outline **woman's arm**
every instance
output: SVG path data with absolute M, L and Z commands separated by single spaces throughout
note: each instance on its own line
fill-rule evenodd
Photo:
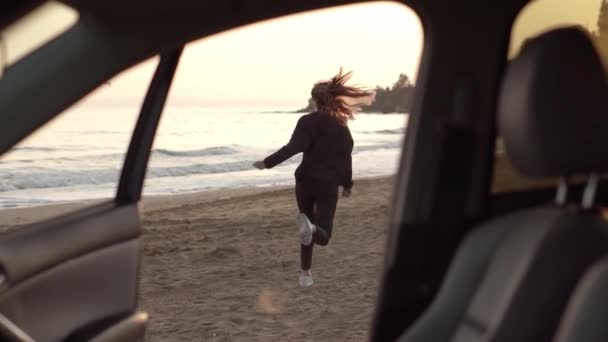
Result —
M 350 197 L 353 184 L 354 184 L 352 178 L 352 157 L 350 153 L 346 158 L 345 165 L 346 170 L 345 171 L 344 176 L 342 180 L 340 186 L 341 184 L 343 188 L 342 195 L 344 197 Z
M 310 144 L 311 137 L 307 122 L 304 116 L 299 119 L 290 139 L 288 143 L 277 151 L 263 160 L 264 168 L 272 168 L 290 158 L 296 154 L 305 151 Z
M 352 179 L 352 157 L 350 153 L 347 157 L 346 164 L 346 168 L 345 177 L 342 184 L 344 188 L 350 190 L 352 187 L 354 183 Z
M 350 193 L 350 191 L 353 185 L 352 174 L 352 155 L 354 147 L 354 142 L 351 135 L 350 131 L 351 130 L 347 128 L 349 139 L 348 144 L 348 154 L 344 157 L 343 172 L 342 177 L 341 184 L 346 192 Z

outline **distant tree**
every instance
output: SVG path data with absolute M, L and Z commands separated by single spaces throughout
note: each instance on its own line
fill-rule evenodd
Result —
M 384 87 L 378 86 L 375 88 L 376 96 L 374 103 L 370 106 L 363 108 L 363 112 L 398 113 L 408 113 L 411 107 L 412 95 L 414 86 L 407 75 L 403 74 L 399 74 L 397 81 L 390 87 Z M 311 112 L 315 110 L 314 101 L 310 98 L 306 107 L 296 111 L 297 113 L 307 112 Z
M 608 1 L 604 0 L 602 0 L 601 3 L 598 18 L 597 25 L 599 34 L 600 33 L 604 33 L 608 32 Z
M 379 86 L 375 88 L 376 94 L 376 101 L 370 106 L 364 109 L 368 112 L 375 112 L 388 113 L 399 112 L 404 113 L 409 111 L 411 107 L 412 94 L 414 86 L 407 75 L 403 74 L 400 74 L 396 82 L 390 87 L 383 88 Z
M 602 0 L 600 7 L 597 23 L 597 27 L 596 31 L 592 32 L 592 35 L 595 40 L 596 44 L 604 62 L 608 67 L 608 0 Z
M 409 77 L 405 74 L 399 74 L 398 80 L 393 84 L 392 89 L 392 90 L 396 90 L 402 88 L 410 87 L 413 85 L 412 84 L 409 79 Z

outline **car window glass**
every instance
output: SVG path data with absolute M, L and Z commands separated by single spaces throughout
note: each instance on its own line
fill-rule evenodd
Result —
M 146 90 L 158 58 L 154 58 L 120 74 L 106 83 L 42 128 L 15 146 L 0 159 L 0 230 L 38 221 L 88 205 L 113 198 L 117 189 L 118 179 L 133 128 Z
M 184 340 L 322 340 L 365 339 L 375 300 L 385 242 L 390 199 L 413 94 L 423 39 L 420 21 L 411 10 L 397 3 L 376 2 L 305 13 L 251 25 L 187 44 L 175 77 L 154 145 L 144 189 L 145 234 L 140 303 L 153 317 L 146 338 L 151 341 Z M 342 68 L 354 71 L 350 84 L 376 89 L 376 102 L 348 124 L 354 143 L 352 166 L 354 184 L 351 198 L 338 198 L 331 240 L 327 246 L 314 246 L 312 269 L 316 289 L 299 289 L 300 260 L 295 221 L 298 209 L 294 195 L 294 172 L 303 158 L 301 152 L 270 169 L 258 170 L 251 165 L 276 151 L 288 142 L 300 117 L 315 110 L 310 105 L 311 89 L 315 82 L 332 77 Z M 328 143 L 322 150 L 330 154 L 340 147 Z

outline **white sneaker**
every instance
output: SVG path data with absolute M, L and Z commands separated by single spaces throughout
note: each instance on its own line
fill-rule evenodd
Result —
M 314 230 L 314 226 L 307 217 L 304 213 L 300 213 L 297 218 L 296 222 L 297 224 L 300 241 L 303 245 L 308 246 L 312 241 Z
M 311 271 L 309 270 L 306 271 L 302 270 L 299 277 L 299 286 L 302 287 L 308 287 L 312 286 L 314 282 L 312 276 Z

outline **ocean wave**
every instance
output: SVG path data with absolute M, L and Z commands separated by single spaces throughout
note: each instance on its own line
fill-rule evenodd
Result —
M 12 148 L 9 152 L 23 151 L 32 152 L 45 152 L 68 151 L 85 151 L 89 150 L 89 146 L 84 146 L 62 145 L 50 147 L 40 146 L 16 146 Z
M 29 189 L 53 188 L 57 188 L 81 185 L 95 185 L 111 183 L 117 183 L 120 171 L 115 169 L 74 170 L 76 171 L 53 169 L 37 170 L 33 172 L 11 172 L 1 176 L 0 183 L 0 192 Z M 153 167 L 148 169 L 147 175 L 147 179 L 170 177 L 181 177 L 185 176 L 236 172 L 240 171 L 253 170 L 253 160 L 245 160 L 231 162 L 212 164 L 197 164 L 184 166 L 162 167 Z
M 17 147 L 13 147 L 10 151 L 22 151 L 41 152 L 50 152 L 60 150 L 57 148 L 44 147 L 24 146 L 15 146 Z
M 381 130 L 365 131 L 361 131 L 357 133 L 365 134 L 369 134 L 386 135 L 394 135 L 398 134 L 402 135 L 405 134 L 405 128 L 400 128 L 396 129 L 385 129 Z
M 66 131 L 63 133 L 74 134 L 80 134 L 85 133 L 88 135 L 129 135 L 129 136 L 133 133 L 129 130 L 125 131 L 105 130 L 87 130 L 85 131 Z
M 170 157 L 174 158 L 185 157 L 194 157 L 215 156 L 236 154 L 240 151 L 237 148 L 229 146 L 217 146 L 194 150 L 181 150 L 159 149 L 152 149 L 152 157 Z M 40 161 L 81 161 L 118 160 L 124 159 L 126 153 L 107 153 L 105 154 L 85 154 L 76 156 L 53 158 L 31 158 L 17 159 L 9 161 L 0 161 L 0 164 L 5 164 L 13 162 L 30 163 Z M 30 151 L 59 151 L 63 149 L 52 149 L 44 150 L 41 148 L 26 148 Z
M 379 144 L 365 145 L 355 145 L 353 149 L 353 154 L 355 154 L 363 152 L 368 152 L 387 149 L 397 149 L 402 147 L 402 143 L 400 141 L 396 142 L 392 142 Z
M 181 151 L 179 150 L 159 149 L 155 149 L 151 152 L 154 154 L 164 155 L 174 157 L 198 157 L 203 156 L 222 155 L 226 155 L 235 154 L 239 152 L 236 148 L 228 146 L 218 146 L 216 147 L 210 147 L 202 149 L 196 150 L 185 150 Z
M 73 170 L 51 167 L 36 168 L 26 167 L 0 170 L 0 192 L 30 189 L 59 188 L 74 186 L 108 184 L 113 183 L 117 185 L 121 168 L 81 169 Z M 233 160 L 219 163 L 193 163 L 189 165 L 163 166 L 154 166 L 153 162 L 147 172 L 147 179 L 174 177 L 180 177 L 196 175 L 218 174 L 254 170 L 252 164 L 255 160 Z M 174 157 L 186 157 L 235 153 L 239 151 L 230 147 L 218 147 L 187 151 L 157 150 L 153 151 L 159 155 L 168 155 Z M 388 149 L 401 148 L 401 141 L 388 143 L 365 145 L 356 145 L 352 154 Z M 283 163 L 283 166 L 299 163 L 302 155 L 298 155 Z
M 27 206 L 43 205 L 52 203 L 52 201 L 40 199 L 28 199 L 8 198 L 4 198 L 0 197 L 0 207 L 5 209 L 10 208 L 29 207 Z
M 397 129 L 393 129 L 381 130 L 377 131 L 377 133 L 382 134 L 405 134 L 405 128 L 401 128 Z

